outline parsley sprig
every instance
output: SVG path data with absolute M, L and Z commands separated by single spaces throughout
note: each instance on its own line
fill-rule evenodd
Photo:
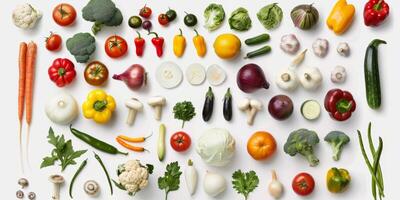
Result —
M 178 190 L 180 186 L 180 177 L 182 173 L 180 170 L 180 166 L 179 166 L 178 162 L 173 162 L 169 164 L 168 164 L 165 171 L 164 176 L 158 178 L 158 188 L 165 191 L 165 200 L 169 199 L 168 198 L 168 195 L 170 192 Z
M 255 171 L 252 171 L 245 173 L 240 170 L 238 170 L 234 172 L 232 176 L 233 180 L 232 179 L 233 188 L 236 190 L 238 194 L 242 194 L 245 198 L 245 200 L 247 200 L 250 193 L 254 191 L 258 186 L 259 182 L 259 179 Z

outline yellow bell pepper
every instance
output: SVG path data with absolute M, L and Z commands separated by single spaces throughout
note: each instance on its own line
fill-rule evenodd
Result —
M 327 187 L 330 192 L 335 193 L 341 193 L 345 191 L 349 185 L 351 181 L 351 177 L 348 171 L 345 169 L 331 168 L 327 173 L 326 182 L 327 180 Z
M 182 31 L 183 30 L 179 29 L 180 33 L 174 37 L 173 44 L 173 49 L 174 53 L 177 57 L 181 57 L 183 54 L 185 50 L 186 46 L 186 40 L 182 33 Z
M 92 90 L 88 95 L 86 100 L 82 105 L 83 114 L 85 118 L 89 119 L 93 119 L 96 123 L 103 124 L 107 123 L 111 118 L 112 114 L 116 107 L 116 104 L 114 98 L 106 93 L 105 91 L 100 89 L 95 89 L 97 90 Z
M 197 30 L 195 29 L 194 31 L 196 32 L 196 36 L 194 37 L 193 38 L 193 43 L 196 49 L 197 53 L 198 56 L 203 57 L 205 56 L 207 50 L 205 41 L 203 36 L 199 35 Z
M 339 35 L 343 33 L 348 29 L 352 22 L 355 14 L 355 9 L 354 5 L 350 4 L 348 4 L 346 0 L 338 0 L 334 7 L 333 8 L 326 22 L 329 28 Z

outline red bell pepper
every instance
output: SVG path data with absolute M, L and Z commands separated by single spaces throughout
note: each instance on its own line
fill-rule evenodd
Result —
M 364 10 L 364 22 L 366 26 L 377 26 L 379 25 L 386 19 L 389 14 L 389 5 L 383 0 L 369 0 L 366 4 Z
M 136 49 L 136 55 L 140 57 L 143 55 L 144 50 L 145 40 L 143 39 L 138 31 L 136 31 L 138 35 L 138 37 L 136 37 L 134 41 Z
M 156 36 L 151 40 L 153 45 L 156 47 L 157 55 L 159 57 L 161 57 L 163 54 L 164 39 L 163 37 L 159 37 L 157 33 L 153 32 L 149 32 L 149 36 L 150 34 L 154 34 Z
M 64 86 L 69 84 L 73 81 L 76 76 L 76 72 L 74 66 L 74 65 L 69 59 L 65 58 L 58 58 L 53 61 L 53 64 L 49 67 L 48 72 L 49 78 L 59 87 L 64 87 Z
M 325 103 L 324 103 L 326 111 L 328 111 L 328 112 L 332 118 L 338 121 L 344 121 L 350 118 L 353 112 L 355 111 L 356 107 L 356 103 L 351 93 L 350 92 L 339 89 L 333 89 L 327 92 L 325 99 Z

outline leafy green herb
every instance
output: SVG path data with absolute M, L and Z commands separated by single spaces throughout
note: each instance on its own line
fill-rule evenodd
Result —
M 246 31 L 250 29 L 252 25 L 252 22 L 250 17 L 249 16 L 248 12 L 245 8 L 239 7 L 239 8 L 232 12 L 232 13 L 229 19 L 229 24 L 231 29 L 239 31 Z
M 175 105 L 173 109 L 174 117 L 176 119 L 182 120 L 182 128 L 183 128 L 186 121 L 189 121 L 196 115 L 194 106 L 193 105 L 190 101 L 182 101 L 184 102 L 179 102 Z
M 234 172 L 232 176 L 233 180 L 232 181 L 233 187 L 237 192 L 238 194 L 242 194 L 245 198 L 245 200 L 247 200 L 250 193 L 254 191 L 257 187 L 259 183 L 259 179 L 255 171 L 252 171 L 245 173 L 240 170 L 238 170 Z
M 61 171 L 64 171 L 67 166 L 70 165 L 74 165 L 76 164 L 75 159 L 78 158 L 85 153 L 88 150 L 84 150 L 74 151 L 71 140 L 65 141 L 64 135 L 58 136 L 60 135 L 55 135 L 53 130 L 50 126 L 48 137 L 47 135 L 48 141 L 48 143 L 54 146 L 55 147 L 52 151 L 50 156 L 45 157 L 42 162 L 40 168 L 42 168 L 54 165 L 56 161 L 60 161 Z
M 165 191 L 165 200 L 167 200 L 169 192 L 178 190 L 179 189 L 180 181 L 180 177 L 182 173 L 180 170 L 180 166 L 179 166 L 178 162 L 173 162 L 169 164 L 168 164 L 166 168 L 166 172 L 165 172 L 163 177 L 159 177 L 158 180 L 158 188 Z
M 281 22 L 283 17 L 283 13 L 281 8 L 276 4 L 278 3 L 275 3 L 262 7 L 257 14 L 257 18 L 266 29 L 270 30 L 277 27 Z

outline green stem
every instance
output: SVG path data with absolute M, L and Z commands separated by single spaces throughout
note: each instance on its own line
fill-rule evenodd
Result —
M 94 109 L 98 112 L 100 112 L 104 110 L 107 106 L 107 101 L 103 100 L 101 101 L 96 101 L 93 106 Z
M 341 113 L 345 113 L 350 111 L 353 106 L 350 102 L 351 101 L 349 101 L 345 99 L 342 99 L 338 101 L 336 105 L 337 110 Z

